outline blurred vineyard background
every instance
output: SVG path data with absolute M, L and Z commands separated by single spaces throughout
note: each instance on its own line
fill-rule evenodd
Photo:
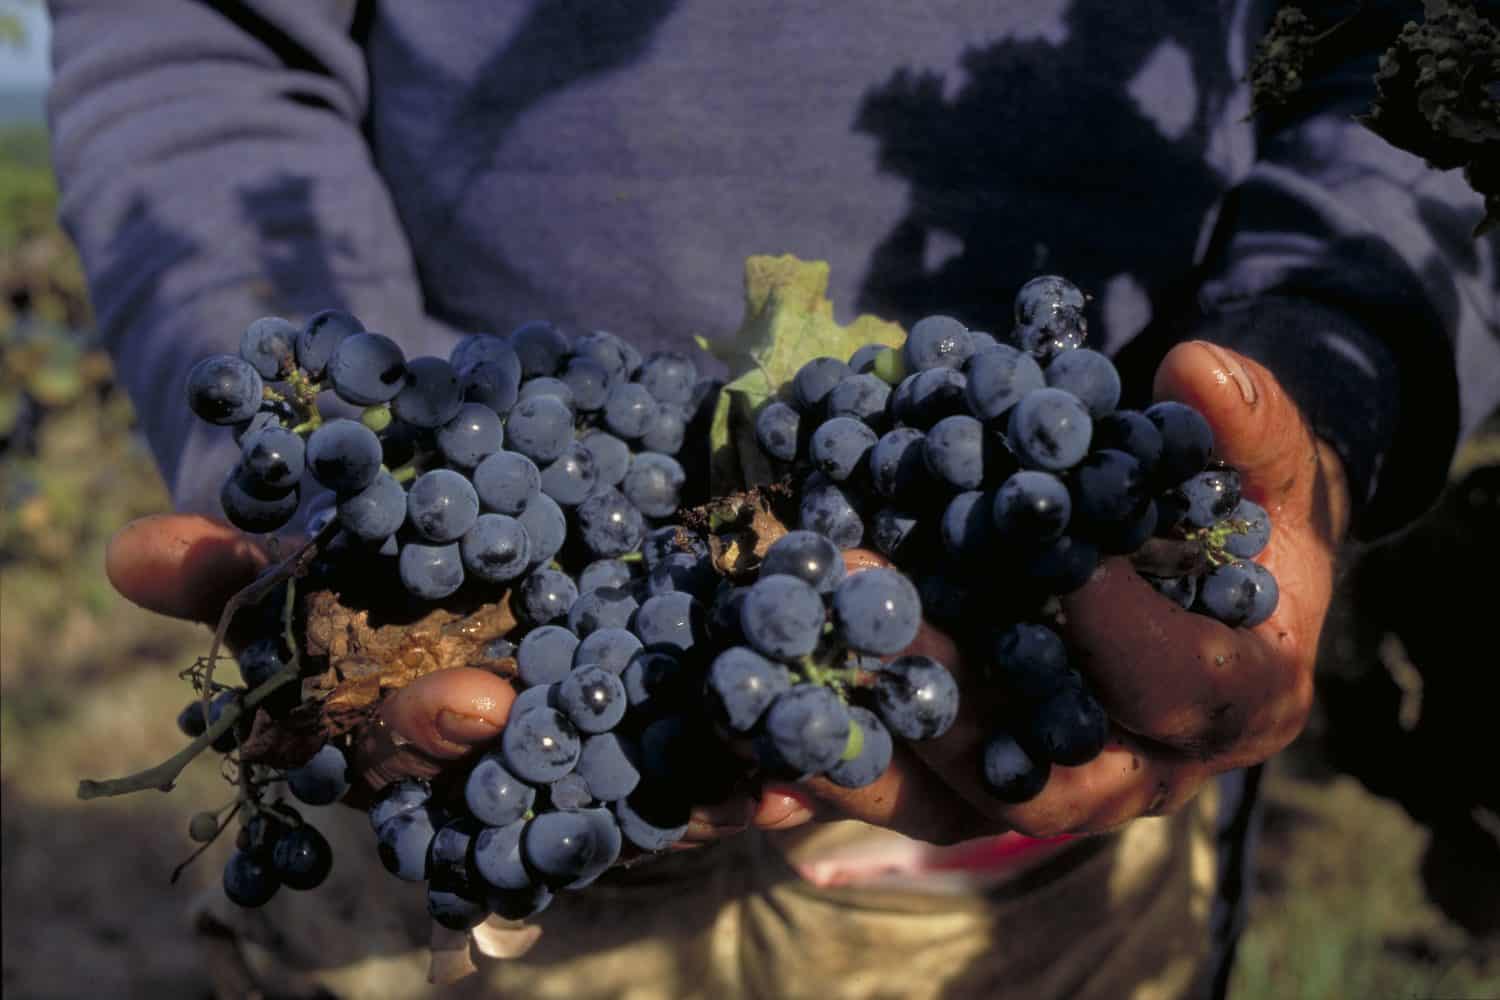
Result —
M 206 629 L 156 618 L 115 598 L 103 574 L 103 548 L 111 533 L 132 517 L 167 508 L 167 496 L 94 333 L 79 265 L 55 220 L 56 195 L 34 99 L 18 114 L 0 97 L 0 798 L 0 876 L 3 880 L 3 990 L 7 997 L 203 996 L 207 979 L 190 945 L 187 907 L 192 895 L 218 882 L 219 848 L 170 886 L 169 873 L 189 852 L 187 817 L 228 797 L 212 762 L 200 758 L 173 793 L 81 804 L 73 796 L 78 777 L 118 775 L 164 758 L 180 744 L 172 721 L 188 690 L 176 673 L 206 646 Z M 1398 538 L 1353 556 L 1325 642 L 1318 713 L 1303 738 L 1271 766 L 1250 921 L 1230 993 L 1236 998 L 1500 997 L 1500 790 L 1493 737 L 1500 692 L 1500 644 L 1493 629 L 1500 604 L 1500 423 L 1498 416 L 1455 459 L 1450 489 L 1432 515 Z

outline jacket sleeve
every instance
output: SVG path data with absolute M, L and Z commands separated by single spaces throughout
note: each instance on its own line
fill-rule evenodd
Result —
M 62 221 L 80 251 L 100 326 L 178 509 L 218 513 L 218 488 L 236 455 L 228 430 L 197 422 L 185 407 L 184 384 L 190 366 L 208 353 L 237 351 L 239 335 L 251 320 L 272 313 L 298 317 L 329 306 L 349 309 L 374 328 L 392 330 L 408 346 L 446 353 L 443 330 L 425 316 L 409 247 L 360 127 L 367 111 L 368 89 L 356 2 L 340 0 L 52 0 L 54 82 L 48 108 Z
M 1316 430 L 1341 453 L 1350 483 L 1356 536 L 1370 538 L 1395 530 L 1425 511 L 1443 486 L 1456 442 L 1500 400 L 1500 288 L 1496 278 L 1500 240 L 1471 235 L 1484 206 L 1457 171 L 1440 172 L 1381 139 L 1353 118 L 1370 109 L 1380 53 L 1407 19 L 1421 20 L 1420 6 L 1376 3 L 1384 23 L 1363 35 L 1372 44 L 1345 54 L 1306 82 L 1292 103 L 1257 117 L 1255 166 L 1224 202 L 1204 258 L 1194 306 L 1195 335 L 1225 343 L 1267 364 L 1289 388 Z M 1265 20 L 1249 19 L 1263 31 Z

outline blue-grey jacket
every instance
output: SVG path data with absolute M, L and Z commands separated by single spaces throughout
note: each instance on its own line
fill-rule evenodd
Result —
M 1094 295 L 1093 344 L 1113 352 L 1138 386 L 1170 341 L 1196 333 L 1230 343 L 1270 364 L 1345 457 L 1366 536 L 1407 522 L 1436 495 L 1458 436 L 1500 399 L 1500 314 L 1496 239 L 1471 240 L 1481 203 L 1455 172 L 1436 173 L 1351 120 L 1372 97 L 1373 50 L 1309 82 L 1289 108 L 1248 121 L 1247 61 L 1269 17 L 1266 2 L 1221 0 L 928 0 L 733 0 L 53 0 L 55 83 L 49 109 L 65 225 L 81 250 L 99 317 L 179 508 L 217 510 L 217 486 L 234 458 L 228 433 L 190 419 L 181 387 L 194 360 L 232 349 L 251 318 L 345 306 L 416 353 L 445 353 L 455 331 L 504 331 L 534 317 L 617 332 L 653 347 L 730 333 L 740 317 L 743 258 L 784 251 L 832 263 L 832 297 L 844 318 L 865 310 L 906 322 L 946 311 L 981 329 L 1006 330 L 1013 290 L 1039 270 L 1067 274 Z M 1391 5 L 1391 31 L 1416 8 Z

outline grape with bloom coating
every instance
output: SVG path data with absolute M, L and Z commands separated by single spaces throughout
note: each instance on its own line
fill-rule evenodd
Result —
M 766 576 L 785 574 L 798 577 L 821 593 L 831 593 L 845 575 L 845 564 L 839 549 L 827 537 L 811 531 L 795 530 L 786 533 L 768 548 L 762 560 L 759 574 Z
M 364 325 L 352 314 L 338 309 L 329 309 L 317 313 L 309 318 L 298 334 L 295 345 L 296 362 L 306 373 L 309 378 L 316 380 L 323 377 L 334 350 L 345 337 L 355 333 L 364 332 Z
M 681 465 L 671 456 L 653 452 L 642 452 L 635 456 L 621 486 L 621 490 L 627 499 L 646 516 L 659 518 L 671 516 L 679 507 L 681 490 L 686 481 L 686 475 Z
M 904 360 L 911 371 L 941 367 L 957 369 L 962 367 L 973 353 L 974 345 L 967 328 L 955 318 L 942 315 L 931 315 L 917 321 L 912 327 L 903 346 Z
M 832 597 L 833 620 L 840 636 L 851 648 L 864 652 L 883 655 L 895 654 L 906 648 L 916 637 L 921 624 L 922 608 L 918 592 L 905 575 L 893 569 L 874 568 L 852 575 L 839 584 Z
M 189 373 L 187 388 L 189 406 L 200 419 L 219 425 L 230 425 L 251 419 L 260 407 L 263 395 L 263 383 L 261 375 L 249 362 L 231 355 L 215 355 L 198 362 Z
M 453 470 L 437 469 L 423 474 L 414 481 L 407 493 L 408 521 L 420 537 L 435 544 L 453 542 L 463 537 L 474 525 L 479 513 L 479 499 L 469 480 Z
M 457 591 L 464 581 L 464 572 L 459 544 L 431 545 L 411 542 L 401 546 L 398 561 L 399 574 L 403 585 L 414 596 L 431 601 L 441 600 Z
M 893 753 L 893 743 L 890 733 L 874 713 L 860 706 L 850 706 L 848 710 L 853 725 L 858 727 L 860 734 L 858 753 L 853 758 L 841 760 L 826 772 L 827 779 L 837 785 L 847 788 L 862 788 L 874 783 L 888 769 Z
M 506 769 L 500 754 L 491 752 L 482 757 L 471 770 L 464 786 L 464 799 L 469 812 L 480 821 L 492 827 L 504 827 L 521 819 L 531 810 L 536 798 L 535 790 Z
M 235 851 L 226 864 L 223 874 L 223 887 L 226 897 L 239 906 L 249 908 L 262 906 L 274 896 L 281 884 L 269 861 L 246 851 Z
M 959 697 L 958 688 L 951 674 L 942 664 L 927 656 L 905 655 L 885 664 L 876 674 L 876 690 L 879 715 L 891 731 L 909 740 L 935 739 L 948 731 L 957 716 Z
M 286 774 L 288 789 L 299 800 L 310 805 L 327 805 L 340 799 L 349 788 L 348 765 L 344 753 L 334 745 L 326 744 L 305 765 L 289 770 Z
M 406 384 L 406 367 L 404 354 L 395 342 L 382 334 L 366 331 L 350 334 L 342 338 L 332 352 L 327 367 L 327 375 L 337 395 L 346 402 L 359 406 L 368 406 L 391 402 Z
M 519 578 L 529 567 L 531 549 L 529 536 L 520 521 L 506 515 L 487 513 L 479 515 L 460 541 L 460 555 L 465 571 L 477 578 L 492 583 L 504 583 Z
M 311 825 L 305 824 L 285 832 L 276 842 L 272 851 L 272 867 L 284 886 L 301 891 L 312 890 L 325 881 L 333 866 L 333 851 L 326 838 Z
M 710 700 L 723 720 L 736 732 L 750 732 L 773 701 L 790 687 L 789 675 L 786 669 L 745 646 L 735 646 L 726 650 L 715 659 L 709 671 L 707 685 Z
M 807 774 L 821 773 L 836 765 L 848 744 L 851 720 L 844 702 L 829 688 L 811 684 L 798 684 L 776 697 L 765 715 L 765 735 L 779 760 L 795 772 Z
M 764 576 L 750 587 L 741 607 L 740 618 L 742 630 L 748 642 L 762 654 L 776 659 L 795 660 L 812 652 L 821 636 L 826 617 L 823 602 L 817 591 L 800 578 L 787 575 Z
M 582 749 L 577 729 L 561 713 L 552 708 L 537 707 L 510 719 L 502 733 L 501 754 L 507 770 L 524 781 L 534 784 L 547 784 L 572 771 Z
M 464 392 L 459 376 L 447 360 L 435 357 L 418 357 L 407 362 L 405 383 L 391 401 L 391 410 L 396 417 L 418 428 L 435 429 L 447 424 L 457 416 L 464 403 Z
M 296 364 L 295 345 L 300 332 L 296 326 L 282 317 L 268 316 L 256 320 L 247 327 L 242 336 L 239 349 L 240 357 L 254 366 L 263 379 L 274 381 L 285 377 Z
M 1025 467 L 1056 472 L 1073 467 L 1087 454 L 1091 438 L 1092 425 L 1088 412 L 1080 401 L 1070 393 L 1052 387 L 1033 391 L 1019 401 L 1010 414 L 1007 427 L 1007 439 Z
M 374 481 L 382 465 L 381 442 L 370 429 L 353 420 L 340 418 L 326 422 L 313 431 L 306 444 L 306 461 L 308 472 L 322 485 L 340 495 L 348 495 L 363 490 Z
M 485 511 L 515 516 L 522 514 L 541 491 L 541 475 L 539 469 L 529 458 L 516 452 L 499 451 L 481 460 L 472 474 L 472 484 Z

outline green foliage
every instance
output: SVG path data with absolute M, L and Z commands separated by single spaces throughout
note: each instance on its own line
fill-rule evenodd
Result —
M 864 314 L 845 327 L 836 323 L 827 293 L 829 268 L 826 262 L 804 262 L 789 254 L 780 257 L 754 256 L 746 261 L 746 310 L 739 331 L 727 346 L 710 348 L 731 365 L 731 379 L 718 400 L 711 431 L 711 495 L 722 496 L 774 481 L 778 472 L 755 444 L 752 420 L 762 405 L 777 395 L 804 363 L 824 355 L 846 360 L 859 346 L 876 342 L 897 347 L 906 337 L 899 325 Z
M 11 328 L 27 318 L 71 329 L 88 329 L 92 324 L 84 276 L 75 251 L 57 223 L 57 189 L 50 169 L 45 131 L 35 126 L 0 127 L 0 330 Z
M 1360 121 L 1392 144 L 1421 156 L 1437 169 L 1463 168 L 1468 183 L 1485 197 L 1486 213 L 1476 232 L 1476 236 L 1500 223 L 1500 26 L 1478 13 L 1470 3 L 1426 0 L 1424 24 L 1408 23 L 1383 57 L 1376 79 L 1378 94 L 1372 112 Z
M 130 518 L 162 509 L 166 500 L 153 464 L 133 429 L 134 419 L 128 400 L 113 384 L 109 361 L 98 349 L 82 347 L 72 335 L 49 331 L 4 338 L 0 384 L 0 411 L 9 411 L 11 424 L 0 432 L 0 564 L 18 561 L 63 567 Z
M 48 138 L 45 129 L 38 125 L 30 124 L 0 125 L 0 169 L 15 167 L 27 171 L 45 173 L 50 182 L 50 156 Z
M 0 127 L 0 564 L 14 572 L 68 568 L 82 553 L 93 551 L 129 517 L 160 509 L 166 503 L 158 476 L 133 431 L 134 420 L 128 401 L 116 386 L 108 357 L 86 332 L 92 320 L 78 257 L 56 221 L 57 191 L 49 168 L 46 133 L 35 126 Z M 97 605 L 99 593 L 70 591 L 60 606 Z M 58 581 L 74 579 L 74 573 L 59 573 Z
M 1286 103 L 1300 90 L 1309 72 L 1309 63 L 1313 60 L 1319 43 L 1325 40 L 1334 28 L 1323 29 L 1299 7 L 1282 7 L 1276 14 L 1269 29 L 1260 41 L 1249 72 L 1252 95 L 1252 115 Z
M 1485 198 L 1486 213 L 1476 229 L 1476 238 L 1500 222 L 1500 27 L 1465 0 L 1424 0 L 1424 23 L 1407 23 L 1385 52 L 1374 80 L 1377 92 L 1372 110 L 1358 120 L 1391 144 L 1419 156 L 1438 170 L 1463 168 L 1467 183 Z M 1327 25 L 1295 5 L 1281 8 L 1260 43 L 1249 72 L 1253 115 L 1289 103 L 1307 80 L 1366 43 L 1371 23 L 1378 23 L 1375 9 L 1368 5 L 1343 20 Z

